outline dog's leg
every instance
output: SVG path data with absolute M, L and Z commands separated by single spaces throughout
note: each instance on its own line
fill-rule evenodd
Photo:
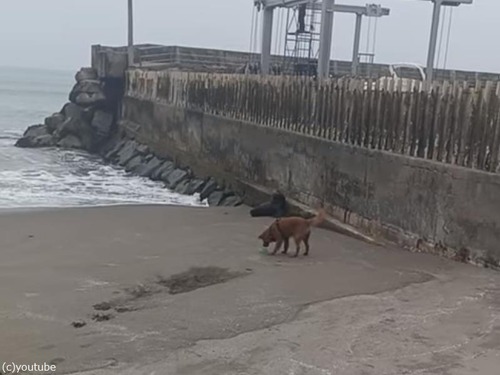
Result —
M 300 244 L 302 240 L 303 239 L 295 237 L 294 240 L 295 238 L 296 248 L 296 252 L 293 257 L 298 257 L 300 250 Z
M 289 246 L 289 238 L 285 238 L 284 241 L 284 251 L 283 249 L 282 254 L 287 254 L 287 253 Z
M 275 255 L 281 247 L 282 243 L 283 243 L 283 239 L 279 239 L 281 240 L 277 240 L 275 247 L 272 253 L 271 254 L 271 255 Z
M 309 254 L 310 247 L 309 244 L 309 240 L 311 233 L 310 231 L 304 238 L 304 242 L 306 250 L 305 251 L 304 256 L 308 256 Z

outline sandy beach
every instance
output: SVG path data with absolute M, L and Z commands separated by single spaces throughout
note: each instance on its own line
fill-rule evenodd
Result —
M 0 362 L 57 364 L 57 373 L 96 374 L 342 374 L 347 375 L 370 374 L 497 374 L 500 358 L 500 273 L 430 256 L 410 253 L 400 249 L 374 246 L 320 228 L 313 233 L 311 256 L 294 259 L 282 255 L 274 257 L 259 254 L 257 235 L 272 219 L 250 219 L 247 208 L 188 208 L 164 206 L 118 206 L 110 207 L 4 212 L 0 217 Z M 187 271 L 196 266 L 206 273 L 196 280 L 215 284 L 196 289 L 174 276 Z

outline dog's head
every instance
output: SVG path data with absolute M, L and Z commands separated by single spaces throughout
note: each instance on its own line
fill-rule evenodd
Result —
M 263 245 L 266 249 L 269 245 L 269 244 L 276 241 L 276 239 L 273 233 L 272 226 L 267 229 L 261 234 L 260 234 L 258 238 L 263 241 Z

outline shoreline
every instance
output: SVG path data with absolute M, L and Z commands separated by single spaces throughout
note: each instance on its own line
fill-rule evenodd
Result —
M 137 208 L 160 207 L 168 207 L 191 208 L 209 208 L 208 204 L 202 202 L 198 205 L 177 204 L 167 203 L 117 203 L 90 205 L 66 206 L 48 206 L 26 207 L 0 207 L 0 216 L 12 214 L 39 212 L 51 212 L 75 210 L 87 210 L 103 208 L 126 208 L 133 207 Z
M 201 208 L 205 209 L 210 207 L 205 203 L 201 202 L 200 205 L 189 205 L 166 203 L 162 204 L 158 203 L 121 203 L 113 204 L 91 205 L 65 206 L 55 206 L 21 207 L 11 207 L 13 208 L 5 207 L 6 208 L 0 207 L 0 216 L 12 214 L 25 214 L 43 212 L 53 212 L 73 210 L 77 211 L 82 210 L 102 209 L 109 208 L 130 208 L 128 207 L 143 208 L 168 207 L 191 208 Z

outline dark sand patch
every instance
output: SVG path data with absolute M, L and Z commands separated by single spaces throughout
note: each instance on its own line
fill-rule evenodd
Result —
M 159 277 L 157 282 L 160 285 L 168 288 L 170 294 L 178 294 L 190 292 L 200 288 L 202 288 L 217 284 L 224 283 L 232 279 L 243 276 L 244 273 L 231 271 L 225 268 L 215 267 L 194 267 L 185 272 L 173 275 L 168 278 Z

